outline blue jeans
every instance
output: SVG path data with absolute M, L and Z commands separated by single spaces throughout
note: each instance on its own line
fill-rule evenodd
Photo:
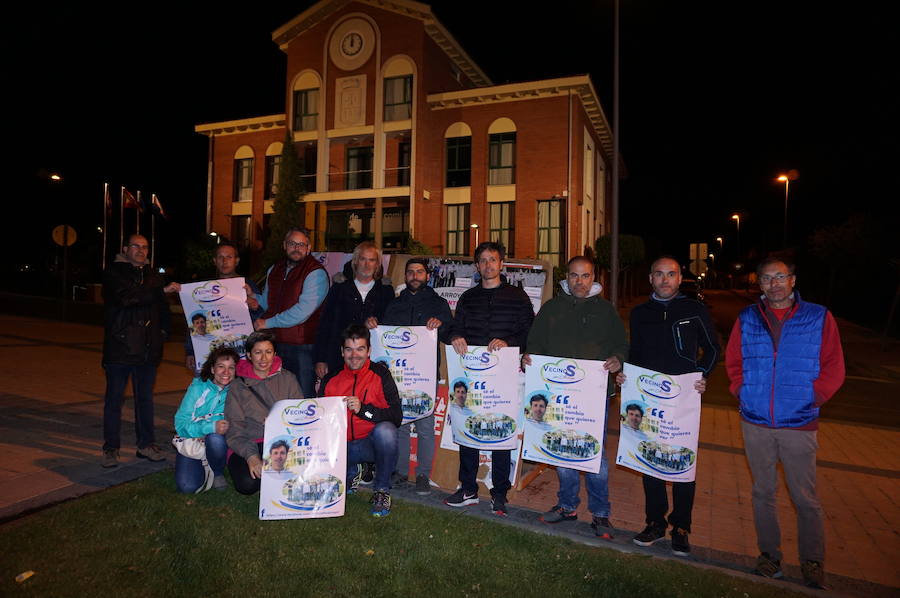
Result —
M 277 343 L 277 353 L 282 359 L 283 367 L 295 375 L 305 397 L 315 397 L 315 375 L 313 359 L 313 344 L 300 345 L 283 343 Z
M 378 423 L 368 436 L 362 439 L 349 441 L 347 445 L 347 482 L 351 481 L 357 470 L 357 464 L 375 462 L 375 469 L 374 491 L 387 491 L 391 490 L 390 478 L 397 460 L 398 441 L 397 428 L 392 422 L 383 421 Z
M 611 508 L 609 500 L 608 483 L 608 467 L 604 450 L 601 455 L 601 467 L 599 473 L 585 473 L 589 509 L 592 515 L 599 517 L 609 517 Z M 572 469 L 556 467 L 559 481 L 559 488 L 557 505 L 566 510 L 575 510 L 580 502 L 579 494 L 580 488 L 580 471 Z
M 400 474 L 406 476 L 408 472 L 410 459 L 410 426 L 415 425 L 417 437 L 417 458 L 416 475 L 430 476 L 435 449 L 434 434 L 434 419 L 433 415 L 399 427 L 398 432 L 398 456 L 396 468 Z
M 203 483 L 205 479 L 205 470 L 200 459 L 193 459 L 176 453 L 175 475 L 176 489 L 182 493 L 194 493 Z M 215 476 L 223 475 L 228 447 L 224 436 L 216 433 L 210 433 L 204 437 L 206 448 L 206 459 Z
M 157 369 L 156 365 L 147 364 L 141 365 L 105 364 L 104 368 L 106 376 L 106 390 L 104 398 L 104 418 L 103 422 L 104 432 L 104 450 L 119 449 L 121 445 L 121 416 L 124 393 L 129 377 L 131 377 L 135 409 L 135 424 L 136 444 L 139 449 L 155 443 L 154 422 L 153 390 Z

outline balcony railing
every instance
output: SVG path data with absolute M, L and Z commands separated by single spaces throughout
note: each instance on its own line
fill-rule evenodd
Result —
M 364 189 L 368 189 L 372 188 L 373 174 L 373 170 L 355 170 L 353 171 L 329 173 L 329 182 L 328 191 L 338 191 Z
M 409 186 L 410 182 L 410 167 L 405 167 L 391 168 L 385 169 L 385 187 L 402 187 Z

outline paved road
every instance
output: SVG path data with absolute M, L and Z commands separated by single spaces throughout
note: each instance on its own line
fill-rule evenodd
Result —
M 821 410 L 821 417 L 826 420 L 862 423 L 900 429 L 900 401 L 893 400 L 900 395 L 900 343 L 893 342 L 884 351 L 880 335 L 839 318 L 838 323 L 844 349 L 847 374 L 845 384 Z M 707 300 L 724 348 L 738 312 L 755 299 L 756 295 L 749 295 L 744 292 L 718 291 L 707 291 Z M 706 402 L 723 405 L 734 404 L 734 400 L 727 391 L 727 376 L 722 362 L 710 379 L 710 391 L 703 397 Z

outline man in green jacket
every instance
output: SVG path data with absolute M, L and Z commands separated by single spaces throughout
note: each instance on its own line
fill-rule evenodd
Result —
M 593 262 L 584 256 L 576 256 L 567 263 L 567 280 L 560 282 L 563 292 L 543 305 L 535 319 L 529 334 L 527 343 L 528 353 L 577 359 L 605 360 L 605 369 L 612 374 L 619 372 L 626 357 L 628 348 L 624 325 L 612 304 L 600 296 L 601 285 L 595 281 Z M 591 525 L 597 536 L 611 539 L 610 506 L 608 495 L 608 467 L 604 450 L 601 456 L 601 470 L 597 473 L 586 473 L 586 483 L 592 520 Z M 541 517 L 545 524 L 577 519 L 576 509 L 580 501 L 579 497 L 580 479 L 578 470 L 557 467 L 559 486 L 557 505 Z M 526 355 L 522 360 L 526 365 L 530 365 L 530 357 Z M 611 379 L 609 389 L 615 388 Z M 607 396 L 597 400 L 607 400 Z

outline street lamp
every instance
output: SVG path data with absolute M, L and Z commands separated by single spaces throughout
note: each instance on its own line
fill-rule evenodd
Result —
M 716 238 L 716 242 L 717 241 L 720 247 L 720 250 L 724 249 L 723 248 L 723 237 L 719 236 L 717 237 Z
M 736 243 L 738 260 L 739 262 L 741 258 L 740 245 L 740 215 L 736 213 L 731 216 L 732 219 L 736 221 L 736 233 L 737 231 Z
M 784 219 L 783 234 L 784 236 L 783 245 L 786 250 L 787 246 L 787 225 L 789 184 L 790 180 L 789 175 L 782 175 L 778 176 L 776 180 L 784 183 Z
M 479 243 L 479 225 L 474 223 L 470 225 L 470 228 L 474 229 L 475 235 L 475 244 L 476 248 L 478 247 Z

